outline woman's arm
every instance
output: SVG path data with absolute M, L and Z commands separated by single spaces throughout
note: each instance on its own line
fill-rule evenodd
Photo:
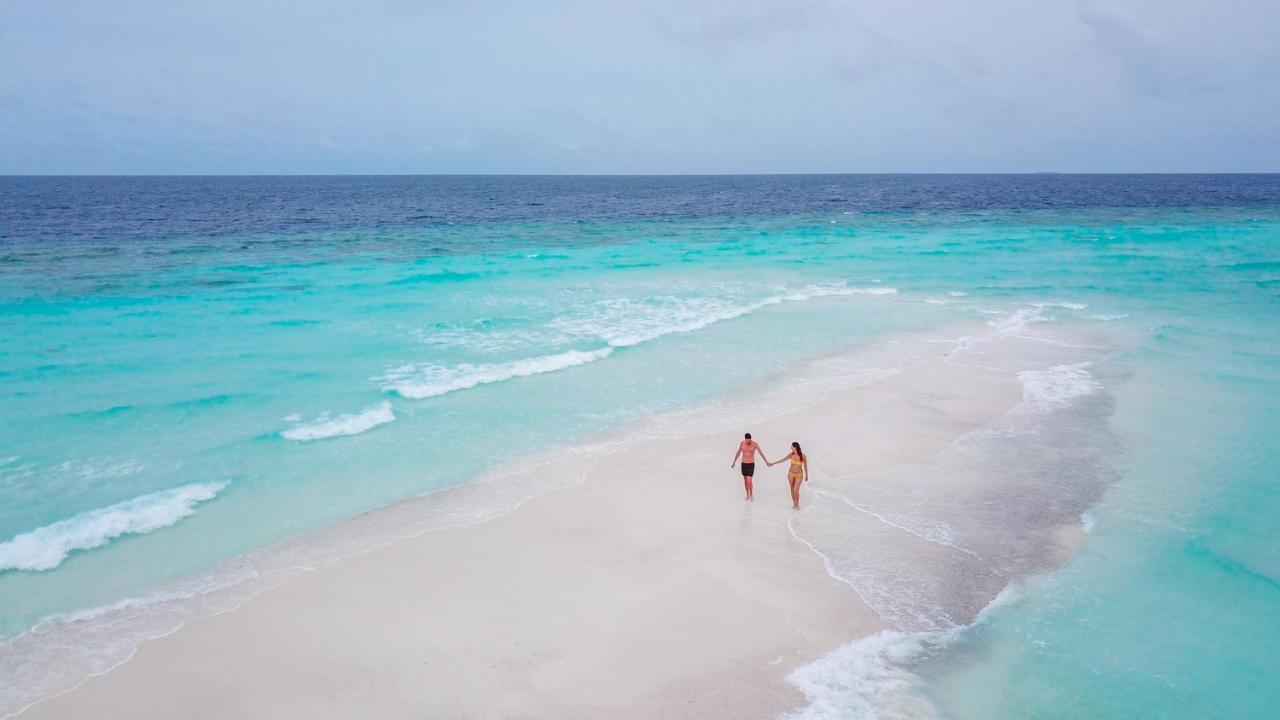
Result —
M 804 478 L 804 482 L 808 482 L 809 478 L 809 472 L 807 455 L 803 458 Z

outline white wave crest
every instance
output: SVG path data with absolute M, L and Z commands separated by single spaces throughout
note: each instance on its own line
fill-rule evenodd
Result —
M 669 317 L 664 317 L 660 314 L 647 318 L 638 318 L 620 324 L 622 329 L 618 329 L 607 319 L 601 323 L 596 335 L 606 340 L 611 347 L 630 347 L 669 335 L 687 333 L 703 329 L 720 322 L 735 319 L 749 314 L 767 306 L 783 303 L 782 297 L 771 297 L 745 306 L 721 305 L 714 303 L 707 307 L 690 304 L 671 309 Z
M 566 369 L 596 361 L 612 354 L 612 347 L 589 351 L 573 350 L 558 354 L 502 363 L 480 364 L 462 364 L 454 366 L 439 366 L 426 364 L 400 366 L 373 380 L 382 383 L 384 389 L 412 399 L 425 399 L 496 382 Z
M 1084 533 L 1088 534 L 1092 534 L 1096 526 L 1096 516 L 1090 511 L 1085 511 L 1080 516 L 1080 522 Z
M 1082 363 L 1055 366 L 1044 370 L 1031 370 L 1019 372 L 1017 376 L 1023 387 L 1023 400 L 1024 406 L 1040 411 L 1049 411 L 1067 406 L 1077 398 L 1092 394 L 1101 388 L 1101 383 L 1086 369 L 1093 363 L 1086 362 Z
M 846 285 L 832 284 L 825 284 L 821 285 L 811 285 L 799 291 L 782 296 L 782 299 L 790 301 L 800 301 L 822 297 L 835 297 L 861 295 L 880 296 L 895 295 L 899 292 L 897 288 L 889 287 L 851 287 Z
M 96 465 L 89 462 L 76 462 L 70 461 L 64 462 L 57 466 L 57 469 L 63 472 L 73 472 L 87 480 L 94 480 L 124 477 L 142 472 L 144 466 L 135 459 L 121 463 Z
M 915 672 L 916 663 L 947 649 L 971 629 L 984 623 L 994 610 L 1017 599 L 1019 592 L 1012 586 L 1007 586 L 967 625 L 960 625 L 937 631 L 911 632 L 889 630 L 846 644 L 808 664 L 796 668 L 787 675 L 787 682 L 801 691 L 809 702 L 806 706 L 783 716 L 787 720 L 926 720 L 939 717 L 938 709 L 922 691 L 923 681 Z
M 617 299 L 590 306 L 591 312 L 581 317 L 562 317 L 552 322 L 551 327 L 570 341 L 603 341 L 607 346 L 591 350 L 571 350 L 560 353 L 504 362 L 445 366 L 426 363 L 402 365 L 370 379 L 385 390 L 412 399 L 426 399 L 487 384 L 558 371 L 604 359 L 617 349 L 632 347 L 669 335 L 693 332 L 724 321 L 742 317 L 768 306 L 823 297 L 863 295 L 892 295 L 898 292 L 894 287 L 852 287 L 842 284 L 809 285 L 787 294 L 772 295 L 751 303 L 736 305 L 714 298 L 649 297 L 643 300 Z
M 561 318 L 552 325 L 569 336 L 598 338 L 616 348 L 629 347 L 670 335 L 694 332 L 722 322 L 745 316 L 767 307 L 789 302 L 801 302 L 822 297 L 843 297 L 859 295 L 883 296 L 896 294 L 898 289 L 887 287 L 853 287 L 843 284 L 830 283 L 810 285 L 793 291 L 768 296 L 752 302 L 735 304 L 716 298 L 651 297 L 639 302 L 627 299 L 610 301 L 593 307 L 590 316 L 579 318 Z
M 919 692 L 919 680 L 909 667 L 910 660 L 926 654 L 931 634 L 883 631 L 861 641 L 848 644 L 806 665 L 798 667 L 787 676 L 787 681 L 801 692 L 809 703 L 806 707 L 783 716 L 788 720 L 842 720 L 872 718 L 928 719 L 937 717 L 937 712 L 930 701 Z
M 19 535 L 0 545 L 0 571 L 15 570 L 43 571 L 57 568 L 72 551 L 97 548 L 122 535 L 149 533 L 169 526 L 194 513 L 196 504 L 212 499 L 225 487 L 225 482 L 188 485 L 145 495 L 104 508 L 86 512 Z
M 1032 306 L 1034 307 L 1020 309 L 1010 313 L 996 312 L 994 317 L 986 323 L 993 329 L 992 339 L 999 339 L 1009 335 L 1026 331 L 1030 324 L 1048 322 L 1041 311 L 1043 306 Z
M 954 339 L 952 349 L 946 353 L 946 357 L 953 360 L 985 344 L 1025 332 L 1031 324 L 1045 322 L 1041 308 L 1033 306 L 1010 312 L 992 309 L 977 309 L 980 314 L 992 316 L 986 324 L 992 330 L 981 335 L 967 335 Z
M 303 424 L 281 432 L 282 436 L 288 439 L 305 442 L 335 437 L 360 434 L 380 425 L 393 422 L 395 418 L 390 402 L 383 402 L 358 413 L 341 415 L 334 417 L 323 415 L 314 422 Z

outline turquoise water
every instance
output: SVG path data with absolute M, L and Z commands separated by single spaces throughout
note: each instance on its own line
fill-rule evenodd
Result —
M 943 717 L 1265 717 L 1280 714 L 1269 679 L 1280 676 L 1280 512 L 1280 445 L 1274 440 L 1280 391 L 1280 208 L 1241 203 L 1211 207 L 864 209 L 608 218 L 497 218 L 451 224 L 398 222 L 362 227 L 196 229 L 163 236 L 8 243 L 0 271 L 0 638 L 16 638 L 42 619 L 137 597 L 226 559 L 398 500 L 465 482 L 498 463 L 753 384 L 796 361 L 921 330 L 986 321 L 1054 303 L 1039 320 L 1097 325 L 1129 339 L 1107 382 L 1116 479 L 1086 519 L 1092 530 L 1081 552 L 1061 570 L 1025 581 L 1017 595 L 943 648 L 907 659 L 917 690 Z M 22 695 L 12 675 L 0 694 Z
M 1280 424 L 1280 339 L 1268 293 L 1272 283 L 1238 267 L 1206 268 L 1198 285 L 1223 282 L 1233 289 L 1220 295 L 1194 291 L 1180 297 L 1174 287 L 1149 299 L 1148 312 L 1154 315 L 1149 341 L 1126 359 L 1134 375 L 1116 389 L 1114 427 L 1124 445 L 1118 463 L 1124 474 L 1089 516 L 1092 532 L 1082 552 L 1058 572 L 1031 581 L 1020 599 L 996 610 L 954 649 L 919 669 L 945 717 L 1116 718 L 1276 717 L 1280 711 L 1274 680 L 1280 670 L 1280 521 L 1280 485 L 1276 474 L 1280 453 L 1275 433 Z
M 281 538 L 407 497 L 464 481 L 498 462 L 735 387 L 801 358 L 865 336 L 926 322 L 923 310 L 906 305 L 892 317 L 880 316 L 886 298 L 889 289 L 867 277 L 797 271 L 787 255 L 824 242 L 799 228 L 792 251 L 771 250 L 768 236 L 718 238 L 731 228 L 625 228 L 631 242 L 575 249 L 552 245 L 565 228 L 512 228 L 533 238 L 515 252 L 409 260 L 363 253 L 333 257 L 329 243 L 259 265 L 234 252 L 227 266 L 203 261 L 140 276 L 127 270 L 96 280 L 125 290 L 59 295 L 42 293 L 34 274 L 13 278 L 11 293 L 28 293 L 6 313 L 4 349 L 10 370 L 6 417 L 3 525 L 7 537 L 70 520 L 77 525 L 35 542 L 0 546 L 3 629 L 9 635 L 51 612 L 113 601 L 137 589 Z M 176 487 L 193 489 L 203 502 L 173 502 L 167 498 L 106 518 L 83 515 Z M 156 511 L 172 522 L 159 531 L 104 537 L 119 517 Z M 785 342 L 767 341 L 805 318 L 805 303 L 833 310 L 826 326 L 811 325 Z M 757 340 L 749 357 L 723 351 L 738 345 L 746 319 Z M 80 533 L 105 542 L 94 549 L 76 549 Z

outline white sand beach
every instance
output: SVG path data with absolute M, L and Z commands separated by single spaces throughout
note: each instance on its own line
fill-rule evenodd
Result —
M 805 698 L 784 680 L 788 672 L 855 638 L 903 624 L 875 594 L 886 592 L 833 576 L 827 563 L 871 561 L 875 566 L 933 577 L 922 586 L 958 599 L 948 618 L 961 623 L 991 600 L 1013 574 L 1051 566 L 1070 552 L 1070 523 L 1043 523 L 1017 542 L 1033 559 L 997 569 L 966 570 L 978 553 L 958 540 L 941 540 L 865 506 L 838 524 L 866 539 L 835 559 L 820 556 L 822 527 L 806 540 L 803 530 L 826 514 L 894 493 L 935 489 L 957 504 L 992 490 L 991 482 L 928 470 L 959 440 L 1002 419 L 1024 402 L 1024 386 L 1010 369 L 951 362 L 940 347 L 876 378 L 813 396 L 813 401 L 747 427 L 655 436 L 625 429 L 590 455 L 568 454 L 521 472 L 568 475 L 575 480 L 485 522 L 434 530 L 343 559 L 261 593 L 230 613 L 194 620 L 167 637 L 143 643 L 131 660 L 21 714 L 24 720 L 51 718 L 444 718 L 765 718 L 801 707 Z M 745 503 L 740 475 L 728 465 L 743 430 L 750 430 L 773 459 L 794 439 L 803 442 L 813 468 L 799 514 L 791 510 L 783 466 L 757 465 L 756 501 Z M 1075 359 L 1080 352 L 1010 337 L 979 351 L 991 353 L 1035 347 L 1025 357 Z M 362 517 L 362 524 L 464 499 L 465 487 Z M 767 403 L 779 396 L 767 391 L 739 399 Z

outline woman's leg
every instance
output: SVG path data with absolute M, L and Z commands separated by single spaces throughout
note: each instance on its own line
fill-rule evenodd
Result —
M 800 485 L 802 481 L 802 476 L 798 475 L 790 475 L 789 479 L 794 509 L 799 509 L 799 501 Z

